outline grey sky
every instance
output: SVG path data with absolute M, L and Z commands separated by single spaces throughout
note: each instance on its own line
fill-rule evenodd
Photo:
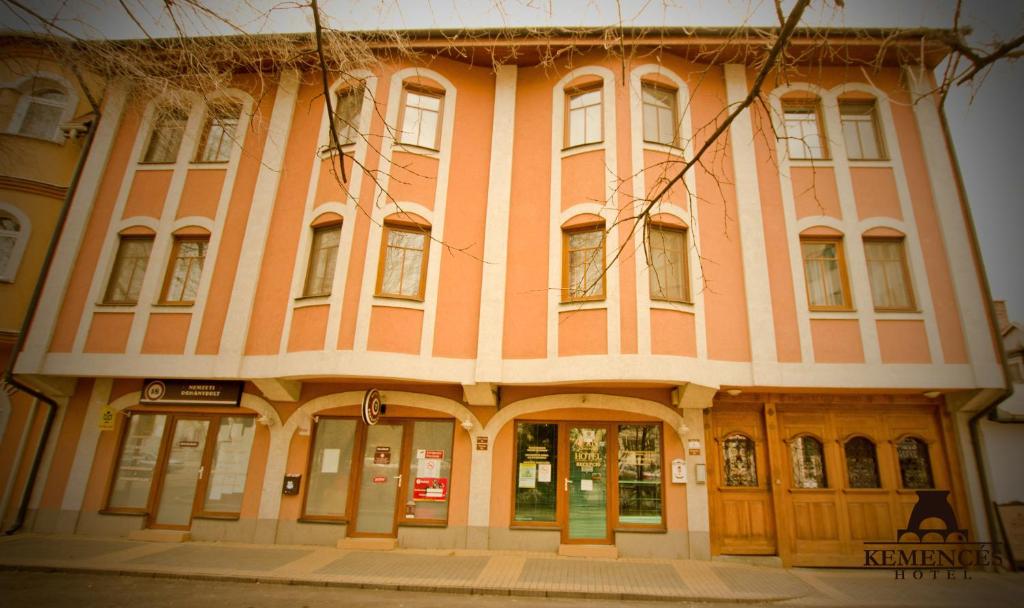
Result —
M 982 84 L 955 90 L 948 99 L 946 109 L 994 297 L 1008 300 L 1012 318 L 1024 322 L 1024 202 L 1020 194 L 1024 189 L 1024 149 L 1024 121 L 1019 110 L 1024 91 L 1024 62 L 1002 63 L 990 72 Z M 612 0 L 320 0 L 334 27 L 349 29 L 402 28 L 462 28 L 533 25 L 607 25 L 619 22 L 619 6 Z M 627 25 L 767 25 L 778 24 L 771 1 L 660 0 L 621 1 L 621 18 Z M 805 25 L 854 26 L 950 27 L 953 16 L 954 0 L 847 0 L 842 11 L 817 0 L 805 17 Z M 46 15 L 60 14 L 64 27 L 90 37 L 139 37 L 141 32 L 115 0 L 40 0 L 30 3 Z M 291 2 L 207 0 L 206 4 L 250 31 L 306 31 L 311 27 L 308 11 Z M 1024 31 L 1024 1 L 965 0 L 963 24 L 974 27 L 976 40 L 982 42 Z M 160 11 L 162 2 L 125 0 L 152 34 L 168 33 L 170 25 Z M 25 22 L 0 7 L 0 21 L 9 27 L 25 30 Z M 224 33 L 221 29 L 197 20 L 190 24 L 195 33 Z

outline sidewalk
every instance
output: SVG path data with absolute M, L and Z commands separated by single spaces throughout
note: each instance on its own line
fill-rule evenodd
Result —
M 908 572 L 907 580 L 895 580 L 892 572 L 825 569 L 780 569 L 719 562 L 680 560 L 566 558 L 544 553 L 430 550 L 356 551 L 310 546 L 278 546 L 193 542 L 178 544 L 137 542 L 122 539 L 24 534 L 0 539 L 0 568 L 46 570 L 212 580 L 504 595 L 620 599 L 750 602 L 776 602 L 791 606 L 961 606 L 966 605 L 1017 606 L 1024 593 L 1024 575 L 970 572 L 971 580 L 913 580 Z

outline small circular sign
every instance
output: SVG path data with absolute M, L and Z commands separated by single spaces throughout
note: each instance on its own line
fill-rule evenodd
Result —
M 380 394 L 377 389 L 369 389 L 365 394 L 363 399 L 361 412 L 362 420 L 368 425 L 375 425 L 379 420 L 382 410 L 382 406 Z
M 144 390 L 144 394 L 147 400 L 152 401 L 159 401 L 165 394 L 166 388 L 163 382 L 158 380 L 154 380 L 147 385 Z

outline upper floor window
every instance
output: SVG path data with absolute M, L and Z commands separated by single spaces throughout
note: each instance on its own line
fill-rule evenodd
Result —
M 851 308 L 841 238 L 815 238 L 801 238 L 801 248 L 806 284 L 808 303 L 811 310 L 842 310 Z
M 175 238 L 161 300 L 161 304 L 180 304 L 184 305 L 194 303 L 198 294 L 201 277 L 209 240 L 208 236 L 184 236 Z
M 688 275 L 686 253 L 686 229 L 654 225 L 649 228 L 649 269 L 650 297 L 655 300 L 663 300 L 684 302 L 689 300 Z
M 886 158 L 884 143 L 879 126 L 875 104 L 871 102 L 841 102 L 839 106 L 843 135 L 848 158 L 854 160 L 878 160 Z
M 605 233 L 603 225 L 593 225 L 585 227 L 563 230 L 563 301 L 604 300 L 605 286 L 604 262 L 605 258 Z
M 828 155 L 820 113 L 819 106 L 816 101 L 804 101 L 800 102 L 785 102 L 782 107 L 786 140 L 789 157 L 794 160 L 811 159 L 827 159 Z
M 12 120 L 11 131 L 25 136 L 52 140 L 57 138 L 59 125 L 69 102 L 69 97 L 65 87 L 56 81 L 48 78 L 30 78 L 20 88 L 22 96 L 18 110 Z
M 567 94 L 566 99 L 567 113 L 566 148 L 603 141 L 602 130 L 602 89 L 598 86 L 575 91 Z
M 885 238 L 864 238 L 864 250 L 874 306 L 876 310 L 913 310 L 915 306 L 905 252 L 903 239 Z
M 443 98 L 443 94 L 425 89 L 407 87 L 403 89 L 404 101 L 402 108 L 401 130 L 399 134 L 399 143 L 435 150 L 439 149 L 439 136 Z
M 377 295 L 418 300 L 423 300 L 425 288 L 425 273 L 428 250 L 427 245 L 429 241 L 429 228 L 417 226 L 407 227 L 391 224 L 385 224 L 383 230 L 381 261 L 378 276 Z
M 330 295 L 335 271 L 341 232 L 341 223 L 333 223 L 326 225 L 318 226 L 314 228 L 305 286 L 303 295 L 307 297 Z
M 18 261 L 16 253 L 19 248 L 20 241 L 24 237 L 21 224 L 16 218 L 6 212 L 0 211 L 0 280 L 12 281 Z
M 172 163 L 176 161 L 187 121 L 186 113 L 176 108 L 164 107 L 158 107 L 155 112 L 149 139 L 144 152 L 142 163 Z
M 340 91 L 337 93 L 334 118 L 335 122 L 335 128 L 339 145 L 343 146 L 355 143 L 360 127 L 359 120 L 364 94 L 364 90 L 361 86 Z
M 644 82 L 642 86 L 642 101 L 644 141 L 673 146 L 677 145 L 676 91 L 650 83 Z
M 208 163 L 227 162 L 230 158 L 232 148 L 241 111 L 241 107 L 234 103 L 218 103 L 211 106 L 208 111 L 195 161 Z
M 105 293 L 103 303 L 108 304 L 135 304 L 138 300 L 151 251 L 153 240 L 153 236 L 121 236 L 114 264 Z

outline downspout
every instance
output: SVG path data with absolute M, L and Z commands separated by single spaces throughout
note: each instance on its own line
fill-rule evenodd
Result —
M 987 405 L 972 415 L 968 422 L 972 451 L 981 484 L 986 526 L 991 542 L 996 542 L 997 536 L 990 489 L 990 483 L 985 469 L 980 440 L 979 422 L 1014 393 L 1010 377 L 1007 357 L 995 321 L 997 317 L 988 279 L 984 270 L 982 254 L 980 249 L 960 167 L 953 144 L 946 116 L 943 108 L 939 104 L 938 113 L 948 154 L 952 162 L 952 172 L 957 188 L 962 213 L 966 226 L 976 269 L 976 273 L 979 277 L 988 315 L 990 334 L 999 356 L 1003 371 L 1004 386 L 1002 392 Z
M 3 533 L 11 536 L 23 526 L 32 494 L 34 490 L 42 460 L 52 429 L 58 406 L 56 401 L 43 393 L 22 383 L 14 377 L 13 372 L 35 314 L 42 292 L 50 271 L 58 243 L 62 234 L 78 184 L 96 132 L 96 126 L 100 119 L 100 114 L 94 111 L 94 117 L 90 120 L 83 148 L 77 161 L 63 201 L 61 210 L 27 310 L 14 346 L 10 360 L 3 376 L 4 381 L 44 403 L 47 407 L 47 413 L 24 488 L 22 493 L 16 518 L 11 527 Z

